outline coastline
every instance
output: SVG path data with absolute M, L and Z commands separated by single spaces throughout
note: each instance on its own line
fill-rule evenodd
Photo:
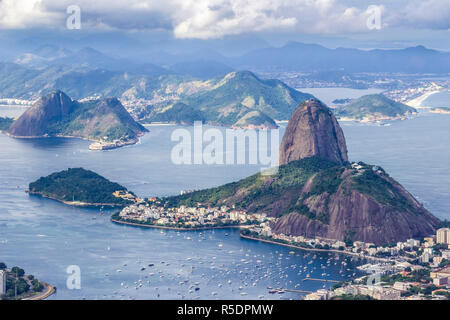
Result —
M 251 124 L 243 126 L 227 125 L 222 124 L 218 123 L 210 122 L 203 123 L 203 125 L 220 127 L 233 130 L 268 130 L 275 129 L 279 128 L 277 120 L 275 122 L 277 126 L 276 127 L 272 126 L 267 126 L 262 124 L 260 125 L 253 125 Z M 185 123 L 167 122 L 151 122 L 149 123 L 140 123 L 141 125 L 145 127 L 160 126 L 184 126 L 191 127 L 195 125 L 193 123 L 189 124 Z M 286 122 L 283 121 L 282 123 L 287 123 L 287 119 Z
M 380 121 L 386 121 L 405 120 L 411 118 L 411 116 L 415 116 L 418 114 L 416 113 L 411 113 L 413 114 L 399 116 L 395 117 L 380 117 L 366 118 L 366 117 L 361 119 L 348 117 L 341 117 L 337 118 L 338 121 L 345 122 L 349 122 L 368 123 L 372 123 Z
M 243 226 L 241 225 L 219 226 L 204 227 L 186 228 L 175 227 L 165 226 L 156 225 L 144 224 L 129 222 L 124 221 L 111 218 L 111 222 L 118 224 L 128 225 L 132 226 L 148 228 L 165 229 L 169 230 L 184 231 L 197 231 L 204 230 L 221 229 L 236 228 L 240 228 Z
M 432 90 L 434 91 L 429 91 L 424 93 L 418 97 L 415 98 L 411 100 L 405 102 L 406 105 L 416 108 L 424 108 L 426 107 L 422 106 L 423 101 L 424 101 L 430 96 L 437 93 L 441 92 L 443 90 Z
M 432 108 L 428 111 L 431 113 L 440 114 L 450 114 L 450 110 L 444 110 L 441 108 Z
M 290 244 L 283 243 L 271 240 L 268 240 L 254 237 L 246 235 L 243 235 L 241 232 L 240 237 L 245 239 L 263 242 L 292 248 L 308 251 L 325 252 L 331 252 L 350 255 L 355 256 L 361 258 L 370 259 L 385 262 L 391 262 L 392 260 L 384 258 L 362 255 L 358 253 L 350 252 L 342 250 L 332 249 L 307 248 Z
M 83 207 L 98 207 L 105 206 L 114 208 L 115 207 L 123 207 L 127 205 L 125 204 L 121 205 L 123 204 L 102 203 L 89 203 L 74 201 L 67 201 L 58 199 L 50 196 L 44 195 L 38 192 L 34 192 L 27 190 L 25 192 L 31 195 L 34 195 L 39 196 L 43 198 L 49 199 L 72 206 Z
M 3 133 L 12 138 L 19 139 L 26 139 L 49 138 L 55 138 L 80 139 L 86 141 L 92 142 L 93 143 L 104 144 L 104 142 L 100 140 L 91 139 L 83 137 L 78 136 L 60 135 L 56 135 L 48 136 L 50 135 L 36 136 L 16 136 L 11 134 L 6 131 L 0 131 L 0 133 Z M 112 146 L 106 149 L 94 149 L 100 151 L 105 150 L 109 150 L 118 148 L 129 145 L 137 144 L 140 140 L 139 138 L 145 134 L 146 133 L 140 133 L 142 134 L 138 134 L 136 138 L 119 142 L 114 145 L 116 146 Z M 88 149 L 92 150 L 91 148 Z

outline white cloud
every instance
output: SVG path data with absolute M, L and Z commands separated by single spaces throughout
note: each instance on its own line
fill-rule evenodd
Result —
M 0 29 L 23 28 L 31 28 L 39 26 L 65 27 L 66 11 L 67 6 L 75 4 L 81 7 L 82 28 L 131 30 L 154 29 L 172 30 L 177 38 L 214 38 L 247 32 L 272 31 L 287 31 L 303 33 L 339 33 L 368 32 L 367 21 L 371 13 L 367 7 L 373 3 L 367 1 L 327 0 L 129 0 L 125 1 L 114 0 L 0 0 Z M 446 0 L 415 0 L 409 5 L 398 5 L 389 7 L 377 6 L 381 11 L 382 28 L 389 25 L 431 28 L 449 28 L 450 20 L 450 2 Z
M 61 14 L 46 11 L 43 5 L 43 0 L 2 0 L 0 3 L 0 29 L 17 29 L 36 26 L 51 25 L 57 20 L 62 17 L 62 12 Z
M 402 24 L 410 25 L 421 28 L 438 29 L 450 29 L 450 0 L 422 0 L 418 1 L 416 0 L 409 3 L 403 10 L 402 19 L 398 19 L 396 22 L 401 25 Z

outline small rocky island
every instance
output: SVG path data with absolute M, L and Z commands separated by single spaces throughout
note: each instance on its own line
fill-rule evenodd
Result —
M 32 275 L 26 275 L 25 270 L 17 266 L 8 269 L 6 264 L 0 261 L 0 300 L 40 300 L 46 298 L 55 292 L 55 288 L 48 284 L 37 279 Z
M 347 121 L 370 122 L 386 120 L 395 120 L 404 119 L 418 113 L 416 109 L 388 98 L 382 94 L 372 94 L 363 96 L 355 100 L 348 104 L 336 107 L 334 111 L 337 118 L 342 121 Z
M 53 173 L 48 176 L 40 178 L 34 182 L 30 183 L 27 192 L 32 195 L 38 195 L 65 203 L 66 204 L 78 206 L 100 206 L 119 207 L 128 205 L 134 203 L 136 196 L 124 187 L 117 183 L 112 182 L 92 171 L 81 168 L 71 168 L 60 172 Z
M 94 141 L 90 148 L 97 150 L 110 149 L 136 143 L 139 137 L 148 131 L 133 119 L 117 98 L 107 98 L 100 100 L 87 100 L 79 101 L 73 100 L 61 91 L 55 91 L 38 99 L 33 105 L 8 127 L 7 134 L 16 138 L 59 137 L 74 137 Z

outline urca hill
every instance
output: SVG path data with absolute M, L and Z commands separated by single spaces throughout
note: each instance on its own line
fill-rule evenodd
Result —
M 421 237 L 433 234 L 440 221 L 429 212 L 406 190 L 380 167 L 363 163 L 349 163 L 344 135 L 334 116 L 327 107 L 320 102 L 312 99 L 300 104 L 291 116 L 280 149 L 280 166 L 278 172 L 273 175 L 256 174 L 240 181 L 215 188 L 199 191 L 166 199 L 173 205 L 194 205 L 198 202 L 209 203 L 216 205 L 233 205 L 248 212 L 260 212 L 279 218 L 272 226 L 272 231 L 289 235 L 300 235 L 311 238 L 318 237 L 348 241 L 361 241 L 378 244 L 389 244 L 415 237 Z

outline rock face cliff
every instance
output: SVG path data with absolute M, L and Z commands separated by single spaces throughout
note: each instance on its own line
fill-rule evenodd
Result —
M 90 100 L 82 102 L 73 100 L 64 93 L 60 91 L 56 91 L 52 93 L 42 97 L 9 127 L 8 134 L 14 137 L 70 136 L 83 138 L 93 140 L 132 140 L 147 131 L 144 127 L 136 123 L 117 98 L 108 98 L 101 100 Z
M 41 136 L 45 134 L 47 127 L 60 121 L 67 117 L 75 109 L 75 102 L 61 91 L 56 91 L 53 93 L 45 96 L 38 99 L 31 108 L 30 108 L 16 121 L 12 124 L 8 131 L 9 135 L 20 137 L 28 137 Z
M 390 177 L 380 167 L 363 164 L 357 166 L 358 170 L 351 166 L 343 166 L 330 170 L 319 172 L 310 177 L 296 196 L 298 204 L 297 208 L 281 216 L 273 226 L 273 232 L 295 235 L 301 235 L 312 238 L 318 236 L 331 239 L 361 241 L 378 244 L 391 244 L 411 238 L 423 237 L 434 233 L 440 221 L 429 212 L 408 192 L 398 183 Z M 334 185 L 329 185 L 326 181 L 334 181 Z
M 341 164 L 348 161 L 347 149 L 343 133 L 336 119 L 329 109 L 319 101 L 315 99 L 310 99 L 300 104 L 291 116 L 285 133 L 282 140 L 279 155 L 279 165 L 288 163 L 292 161 L 313 156 L 318 156 Z

